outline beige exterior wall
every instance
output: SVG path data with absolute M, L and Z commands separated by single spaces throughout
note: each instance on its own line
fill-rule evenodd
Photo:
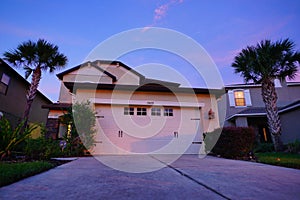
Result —
M 103 69 L 117 77 L 117 84 L 120 85 L 139 85 L 140 77 L 130 71 L 129 71 L 121 66 L 117 65 L 110 65 L 98 63 L 98 67 L 99 66 Z
M 59 102 L 62 103 L 72 103 L 72 93 L 70 92 L 69 91 L 65 86 L 62 81 L 61 83 L 59 97 Z
M 87 90 L 80 90 L 80 88 L 77 92 L 76 100 L 80 102 L 88 100 L 92 102 L 101 102 L 101 100 L 107 100 L 104 102 L 108 102 L 122 104 L 122 99 L 127 105 L 134 101 L 136 105 L 150 105 L 173 106 L 177 101 L 177 105 L 174 106 L 188 107 L 201 107 L 202 112 L 203 124 L 203 131 L 208 132 L 212 131 L 219 126 L 218 114 L 217 101 L 214 95 L 204 94 L 197 94 L 181 93 L 175 94 L 160 92 L 137 92 L 119 91 L 103 90 L 99 91 Z M 215 115 L 215 119 L 208 119 L 208 113 L 211 108 Z M 174 104 L 170 104 L 171 101 Z
M 202 138 L 203 132 L 209 132 L 219 127 L 217 107 L 217 103 L 215 97 L 208 94 L 196 94 L 180 93 L 176 94 L 161 92 L 138 92 L 122 91 L 100 90 L 96 91 L 88 90 L 77 90 L 76 100 L 80 102 L 89 100 L 95 104 L 95 110 L 97 113 L 97 143 L 93 153 L 100 154 L 114 154 L 141 153 L 179 153 L 183 151 L 194 142 L 202 142 Z M 129 105 L 135 108 L 135 115 L 124 115 L 124 107 L 128 107 Z M 137 107 L 142 107 L 147 109 L 147 116 L 136 116 Z M 151 107 L 161 108 L 161 116 L 151 116 Z M 173 117 L 163 116 L 164 108 L 172 108 L 174 113 Z M 211 108 L 215 113 L 215 119 L 208 119 L 208 112 Z M 178 132 L 178 138 L 174 138 L 174 132 Z M 200 144 L 194 151 L 200 151 Z M 123 137 L 118 136 L 121 130 Z

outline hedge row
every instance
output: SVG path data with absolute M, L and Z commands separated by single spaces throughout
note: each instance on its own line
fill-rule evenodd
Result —
M 212 132 L 206 133 L 204 135 L 205 148 L 207 153 L 211 152 L 226 158 L 238 158 L 247 157 L 252 150 L 255 139 L 255 134 L 253 129 L 248 127 L 225 127 L 222 129 L 217 129 Z

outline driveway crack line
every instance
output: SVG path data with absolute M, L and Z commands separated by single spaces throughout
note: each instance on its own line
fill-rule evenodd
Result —
M 230 200 L 232 199 L 228 197 L 216 190 L 201 182 L 195 179 L 189 175 L 182 171 L 174 167 L 173 166 L 166 163 L 153 156 L 149 156 L 156 160 L 165 165 L 169 168 L 173 170 L 183 176 L 198 184 L 199 185 L 200 185 L 211 191 L 216 194 L 224 198 L 225 199 Z

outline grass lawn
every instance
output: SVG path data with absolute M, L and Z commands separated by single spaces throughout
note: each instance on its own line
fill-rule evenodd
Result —
M 269 152 L 267 153 L 255 153 L 256 156 L 259 162 L 267 164 L 280 166 L 298 169 L 300 169 L 300 154 L 283 153 Z
M 0 162 L 0 187 L 6 185 L 10 184 L 24 178 L 34 175 L 52 168 L 56 166 L 55 165 L 51 163 L 43 161 L 34 161 L 36 162 L 32 162 L 12 163 L 6 163 Z

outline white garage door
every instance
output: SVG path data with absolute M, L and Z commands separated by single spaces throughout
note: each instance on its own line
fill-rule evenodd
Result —
M 180 154 L 183 152 L 190 154 L 199 154 L 200 144 L 202 140 L 202 130 L 200 124 L 200 110 L 196 108 L 162 107 L 140 106 L 124 106 L 118 105 L 114 106 L 106 105 L 96 105 L 97 119 L 97 127 L 96 146 L 94 150 L 94 154 L 130 154 L 135 153 Z

